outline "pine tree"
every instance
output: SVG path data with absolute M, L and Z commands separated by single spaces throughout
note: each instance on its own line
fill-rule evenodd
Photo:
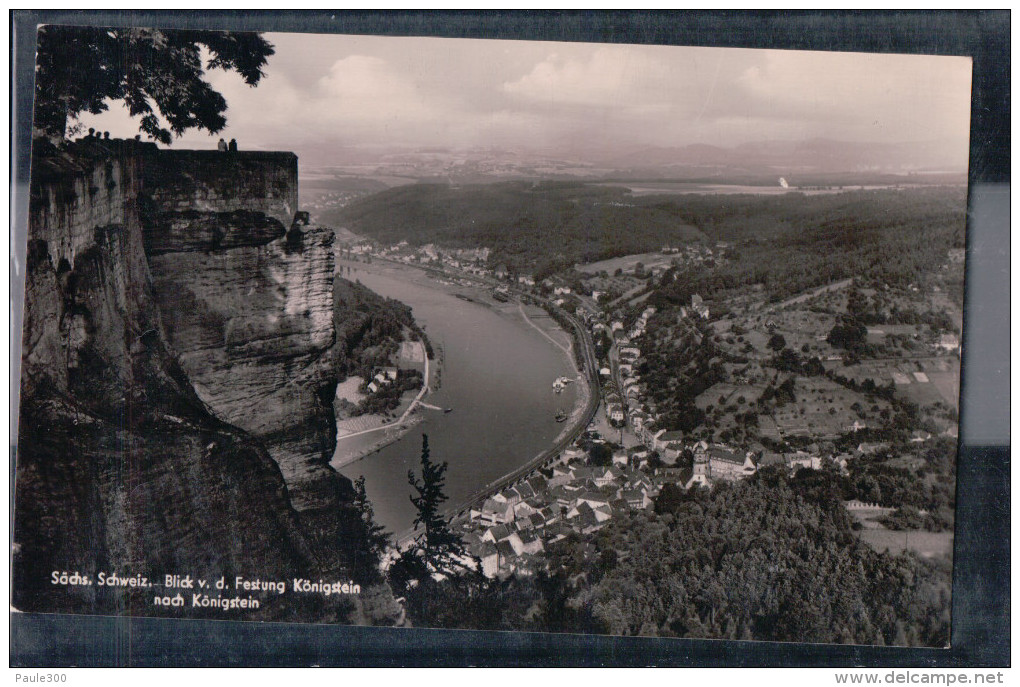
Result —
M 461 557 L 465 554 L 459 537 L 450 530 L 449 523 L 442 514 L 440 507 L 448 499 L 444 492 L 446 471 L 448 466 L 446 462 L 436 463 L 431 460 L 427 435 L 423 434 L 421 458 L 421 481 L 416 477 L 413 471 L 408 470 L 408 482 L 418 495 L 409 496 L 417 511 L 413 526 L 423 528 L 423 532 L 416 540 L 427 568 L 435 572 L 448 571 L 451 565 L 458 565 L 457 557 Z
M 355 573 L 359 578 L 374 581 L 380 578 L 379 567 L 380 559 L 389 544 L 389 534 L 383 526 L 377 524 L 374 519 L 374 510 L 367 496 L 364 476 L 360 476 L 354 483 L 355 494 L 353 504 L 359 516 L 361 528 L 356 534 L 358 542 L 353 553 Z

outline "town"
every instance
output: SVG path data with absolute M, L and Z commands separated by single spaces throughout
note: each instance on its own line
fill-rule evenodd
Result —
M 892 389 L 933 410 L 909 435 L 909 448 L 916 453 L 941 436 L 955 441 L 959 361 L 958 312 L 938 286 L 926 307 L 954 313 L 935 322 L 891 323 L 868 327 L 860 348 L 872 359 L 861 360 L 832 337 L 842 311 L 865 308 L 861 300 L 879 302 L 897 312 L 909 312 L 918 299 L 916 288 L 877 294 L 846 279 L 774 304 L 751 292 L 716 304 L 721 317 L 699 293 L 667 313 L 646 302 L 657 285 L 685 269 L 710 270 L 727 262 L 730 244 L 663 246 L 661 251 L 578 266 L 538 279 L 492 262 L 490 248 L 446 248 L 431 244 L 415 247 L 404 241 L 386 246 L 358 238 L 340 249 L 347 260 L 383 259 L 425 268 L 453 284 L 490 284 L 494 300 L 546 301 L 583 324 L 593 341 L 601 397 L 597 416 L 577 433 L 576 441 L 504 487 L 453 513 L 450 524 L 486 576 L 531 575 L 548 568 L 547 549 L 571 537 L 585 540 L 622 513 L 651 508 L 664 489 L 690 490 L 745 479 L 761 469 L 778 467 L 791 476 L 801 469 L 832 470 L 846 476 L 853 462 L 888 453 L 894 442 L 875 430 L 892 416 Z M 718 380 L 704 388 L 687 386 L 698 422 L 678 421 L 663 394 L 678 395 L 676 384 L 651 370 L 664 349 L 676 346 L 675 341 L 694 349 L 710 345 Z M 878 544 L 887 542 L 881 520 L 903 510 L 928 518 L 929 510 L 891 502 L 862 504 L 856 497 L 844 503 Z M 946 261 L 958 264 L 961 256 L 954 249 Z

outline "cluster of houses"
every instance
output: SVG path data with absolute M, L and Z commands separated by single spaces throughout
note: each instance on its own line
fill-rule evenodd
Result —
M 640 315 L 629 329 L 619 319 L 607 324 L 597 322 L 592 325 L 594 334 L 601 328 L 609 334 L 617 350 L 619 361 L 617 368 L 619 386 L 608 384 L 605 398 L 607 419 L 615 426 L 622 426 L 627 422 L 645 445 L 661 451 L 650 431 L 656 420 L 654 409 L 645 403 L 645 389 L 638 371 L 642 352 L 633 341 L 645 333 L 649 319 L 655 314 L 656 308 L 649 306 Z M 680 318 L 695 316 L 705 319 L 709 316 L 708 307 L 697 293 L 691 297 L 691 308 L 681 307 Z M 611 379 L 612 371 L 606 366 L 599 370 L 605 382 Z
M 491 249 L 487 248 L 442 248 L 430 243 L 414 248 L 406 240 L 392 245 L 378 248 L 369 244 L 365 252 L 406 264 L 427 265 L 457 270 L 479 276 L 494 277 L 496 271 L 487 267 Z
M 648 508 L 664 482 L 675 480 L 677 476 L 651 476 L 632 466 L 633 455 L 621 449 L 614 453 L 612 465 L 601 467 L 586 466 L 584 450 L 571 446 L 560 457 L 547 477 L 536 473 L 529 478 L 490 497 L 478 507 L 471 509 L 462 524 L 462 539 L 470 553 L 481 561 L 483 573 L 491 577 L 515 572 L 527 574 L 546 566 L 542 554 L 547 546 L 565 539 L 573 533 L 582 536 L 591 535 L 622 511 Z
M 370 393 L 375 393 L 382 388 L 391 384 L 396 380 L 398 371 L 396 367 L 384 367 L 367 383 L 366 388 Z
M 724 256 L 725 251 L 731 246 L 728 242 L 717 242 L 715 246 L 715 251 L 708 247 L 698 243 L 689 243 L 679 247 L 668 245 L 664 245 L 661 250 L 662 254 L 676 255 L 683 256 L 686 262 L 690 264 L 700 265 L 709 260 L 713 260 L 720 261 Z
M 513 573 L 530 574 L 546 567 L 544 553 L 549 546 L 576 534 L 583 540 L 623 512 L 652 507 L 655 498 L 667 483 L 685 489 L 744 479 L 766 466 L 783 465 L 791 474 L 802 468 L 821 469 L 825 460 L 816 452 L 798 451 L 787 454 L 745 452 L 723 444 L 710 444 L 703 441 L 690 445 L 683 445 L 681 433 L 660 431 L 652 435 L 652 444 L 661 461 L 653 464 L 650 447 L 641 446 L 613 451 L 611 466 L 588 465 L 587 454 L 575 445 L 566 449 L 545 473 L 534 472 L 514 485 L 492 495 L 454 521 L 468 552 L 480 561 L 482 572 L 491 578 Z M 677 465 L 684 449 L 694 456 L 689 464 Z M 832 458 L 845 471 L 849 453 Z
M 607 384 L 606 403 L 606 414 L 611 423 L 621 427 L 628 419 L 636 432 L 640 432 L 644 426 L 652 421 L 653 417 L 643 405 L 642 400 L 644 390 L 638 369 L 642 350 L 631 342 L 645 333 L 649 319 L 657 310 L 650 305 L 640 315 L 628 330 L 619 319 L 608 324 L 598 323 L 593 324 L 593 332 L 603 329 L 611 338 L 617 349 L 619 361 L 617 366 L 619 387 L 614 384 Z M 611 379 L 612 371 L 609 367 L 601 367 L 600 374 L 607 382 Z

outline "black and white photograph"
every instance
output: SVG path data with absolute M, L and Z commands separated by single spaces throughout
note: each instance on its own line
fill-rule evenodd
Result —
M 963 56 L 456 38 L 52 25 L 38 27 L 12 534 L 12 606 L 17 612 L 933 648 L 951 645 L 973 60 Z

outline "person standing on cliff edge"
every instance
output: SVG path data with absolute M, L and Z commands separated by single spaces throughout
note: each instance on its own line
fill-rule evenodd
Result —
M 218 143 L 218 150 L 221 151 L 227 151 L 227 145 L 225 141 L 221 138 Z
M 236 139 L 232 138 L 229 143 L 228 147 L 229 151 L 236 152 L 238 149 Z

